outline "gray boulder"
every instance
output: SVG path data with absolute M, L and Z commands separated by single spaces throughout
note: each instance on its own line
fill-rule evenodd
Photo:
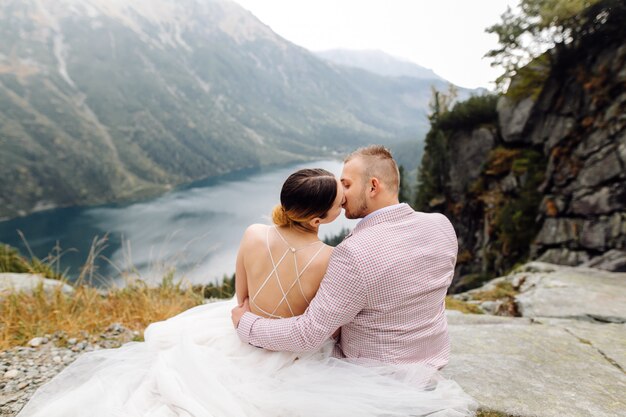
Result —
M 600 256 L 595 257 L 580 266 L 584 267 L 600 269 L 608 271 L 617 272 L 626 272 L 626 251 L 614 249 L 607 252 Z
M 0 299 L 12 292 L 32 292 L 41 285 L 46 293 L 51 293 L 55 290 L 60 287 L 62 292 L 66 294 L 70 294 L 74 292 L 74 288 L 70 285 L 57 280 L 49 279 L 36 274 L 20 273 L 0 273 Z
M 504 142 L 511 143 L 525 141 L 522 136 L 525 127 L 535 103 L 533 99 L 529 97 L 517 103 L 503 95 L 498 101 L 497 108 L 500 129 Z

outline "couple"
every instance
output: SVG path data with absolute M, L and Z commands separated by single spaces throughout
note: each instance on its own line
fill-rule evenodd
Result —
M 442 378 L 437 370 L 448 363 L 449 343 L 443 302 L 454 271 L 458 243 L 452 227 L 443 215 L 414 212 L 408 205 L 398 203 L 399 172 L 390 152 L 381 146 L 372 146 L 357 150 L 346 158 L 341 181 L 322 169 L 305 169 L 292 174 L 283 185 L 280 204 L 273 212 L 274 226 L 254 225 L 245 230 L 236 263 L 236 299 L 197 306 L 168 320 L 149 325 L 143 343 L 128 343 L 120 348 L 87 353 L 42 387 L 17 416 L 93 416 L 275 417 L 430 416 L 471 416 L 477 405 L 455 382 Z M 343 207 L 348 218 L 363 218 L 351 234 L 333 250 L 318 239 L 318 226 L 335 220 Z

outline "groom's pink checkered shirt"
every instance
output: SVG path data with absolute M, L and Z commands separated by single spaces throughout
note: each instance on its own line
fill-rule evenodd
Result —
M 338 357 L 365 359 L 393 363 L 424 363 L 439 368 L 447 364 L 450 350 L 444 302 L 447 289 L 452 280 L 457 252 L 457 240 L 453 227 L 444 215 L 415 212 L 405 203 L 371 215 L 361 221 L 344 241 L 334 249 L 327 272 L 316 295 L 303 315 L 286 319 L 265 319 L 248 312 L 243 315 L 237 330 L 239 336 L 244 342 L 271 350 L 300 352 L 318 349 L 338 328 L 342 327 L 340 340 L 335 347 L 334 355 Z

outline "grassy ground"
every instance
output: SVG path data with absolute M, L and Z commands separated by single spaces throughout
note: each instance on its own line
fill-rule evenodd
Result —
M 483 314 L 482 310 L 476 305 L 460 300 L 458 300 L 450 296 L 446 296 L 446 309 L 460 311 L 466 314 Z
M 21 293 L 10 294 L 0 302 L 0 350 L 26 344 L 31 338 L 60 331 L 66 332 L 68 338 L 79 337 L 82 330 L 94 334 L 104 332 L 111 323 L 119 323 L 132 330 L 143 331 L 149 323 L 163 320 L 202 303 L 204 295 L 190 288 L 186 289 L 165 280 L 159 287 L 151 288 L 140 282 L 132 284 L 125 288 L 110 290 L 107 294 L 103 294 L 93 287 L 85 286 L 78 286 L 72 295 L 63 294 L 59 289 L 50 294 L 46 294 L 41 286 L 33 294 Z

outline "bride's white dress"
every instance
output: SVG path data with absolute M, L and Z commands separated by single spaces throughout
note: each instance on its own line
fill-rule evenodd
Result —
M 135 417 L 143 416 L 218 417 L 284 417 L 419 416 L 471 416 L 475 402 L 453 381 L 441 378 L 436 371 L 420 365 L 392 366 L 388 365 L 368 366 L 330 357 L 331 340 L 318 352 L 301 354 L 268 351 L 244 344 L 238 338 L 230 320 L 230 311 L 236 303 L 235 299 L 198 306 L 168 320 L 152 324 L 146 329 L 145 342 L 131 342 L 117 349 L 102 350 L 86 353 L 38 391 L 17 417 L 67 417 L 77 416 L 108 417 L 116 416 Z
M 331 357 L 333 341 L 329 340 L 318 352 L 308 353 L 271 352 L 242 343 L 232 325 L 230 313 L 237 301 L 233 299 L 198 306 L 165 321 L 151 324 L 145 331 L 145 342 L 130 342 L 119 348 L 89 352 L 83 355 L 35 393 L 17 417 L 119 417 L 343 417 L 420 416 L 455 417 L 472 415 L 477 404 L 453 381 L 442 378 L 436 370 L 422 365 L 389 365 L 363 362 L 357 363 Z

